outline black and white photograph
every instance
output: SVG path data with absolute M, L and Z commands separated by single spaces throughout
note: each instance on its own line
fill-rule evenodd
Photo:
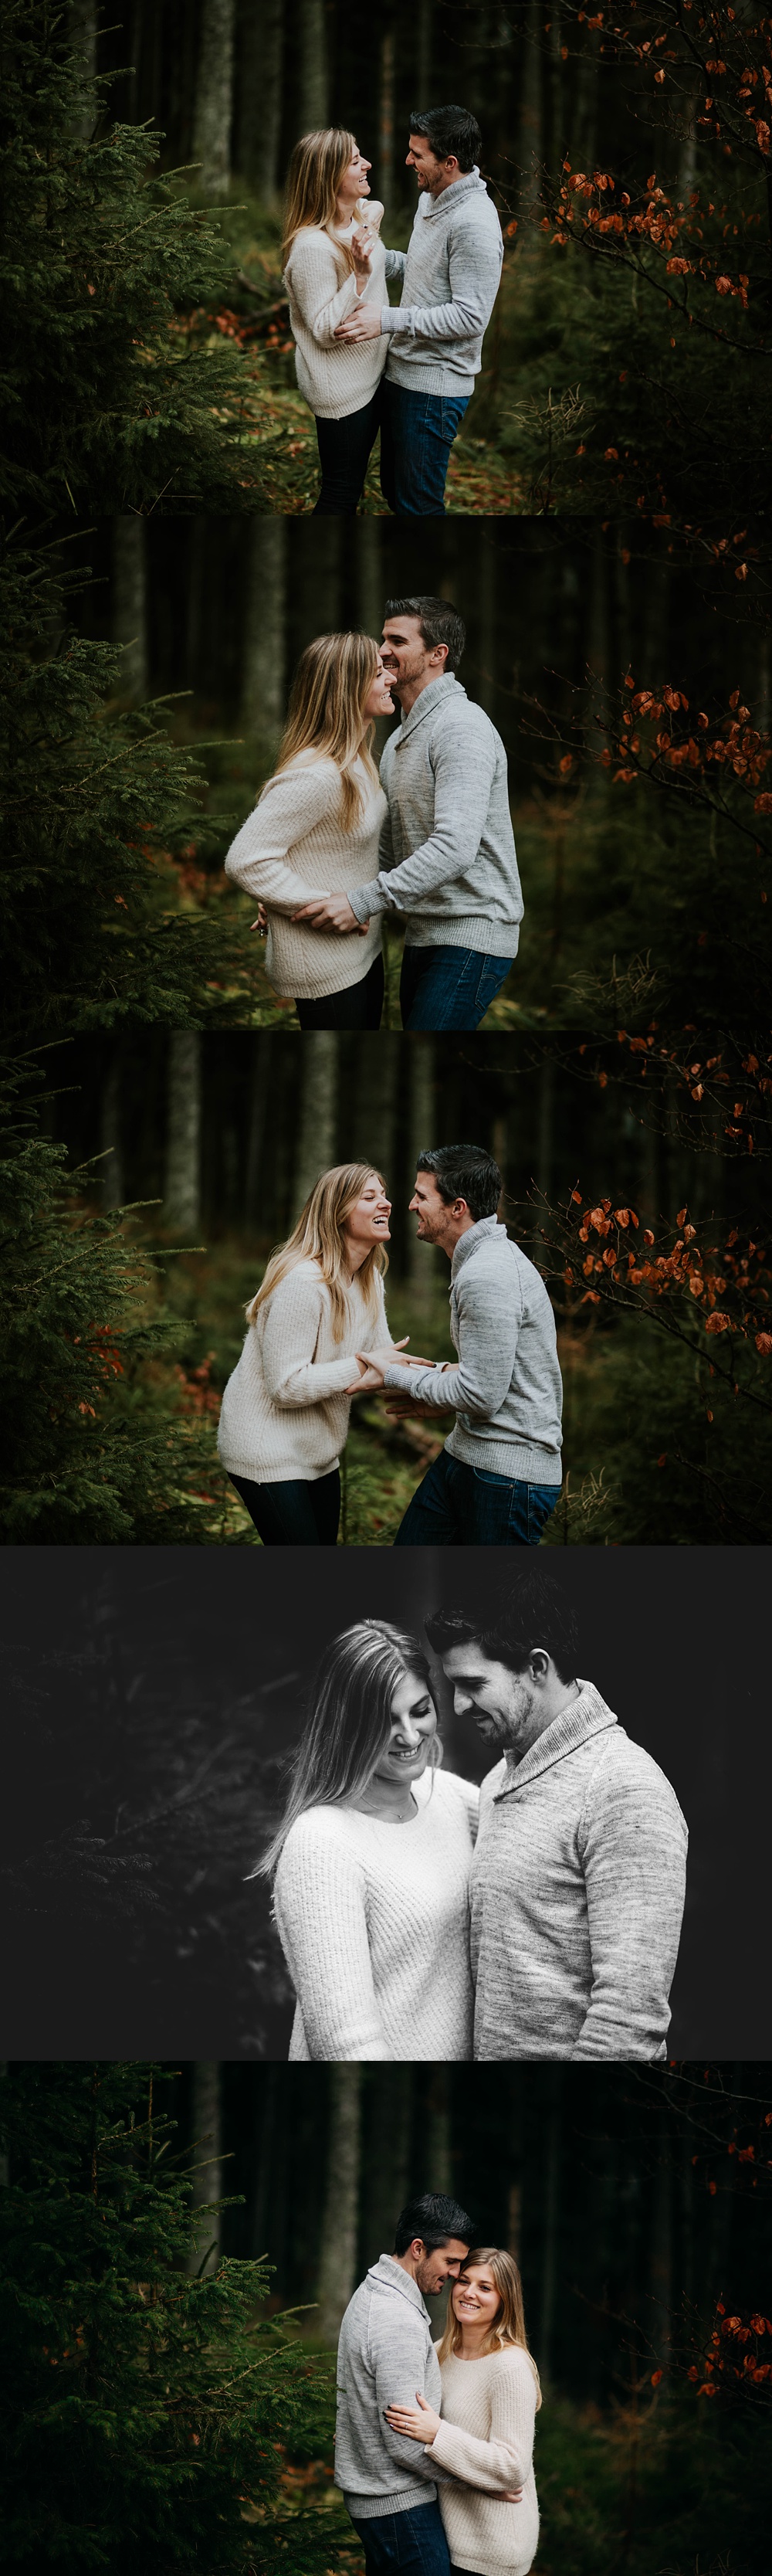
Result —
M 0 1908 L 0 2528 L 12 2576 L 770 2576 L 772 2370 L 768 1574 L 772 1529 L 772 559 L 768 505 L 772 17 L 762 1 L 398 0 L 370 17 L 325 0 L 0 0 L 0 902 Z
M 161 2055 L 222 2030 L 232 2057 L 304 2062 L 664 2061 L 723 2052 L 734 2029 L 751 2055 L 769 2040 L 769 2005 L 761 1969 L 765 1748 L 763 1664 L 749 1644 L 763 1551 L 740 1552 L 718 1588 L 712 1550 L 555 1551 L 538 1569 L 475 1549 L 408 1561 L 352 1551 L 322 1570 L 285 1557 L 269 1580 L 254 1557 L 88 1551 L 64 1567 L 58 1551 L 41 1601 L 35 1551 L 17 1551 L 3 1611 L 14 1752 L 7 1779 L 5 1897 L 24 1928 L 14 2020 L 35 2030 L 45 2056 L 59 2027 L 69 2054 L 103 2053 L 110 2028 L 131 2057 L 144 2030 Z

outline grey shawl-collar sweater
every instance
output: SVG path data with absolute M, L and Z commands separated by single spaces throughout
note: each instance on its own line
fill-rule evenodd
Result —
M 475 2058 L 483 2059 L 661 2060 L 666 2054 L 670 1988 L 677 1958 L 685 1891 L 687 1828 L 673 1789 L 651 1756 L 630 1740 L 591 1682 L 580 1681 L 578 1693 L 515 1767 L 504 1758 L 485 1780 L 480 1793 L 480 1823 L 472 1874 L 472 1961 L 476 1987 Z
M 451 1264 L 450 1333 L 459 1357 L 458 1368 L 420 1370 L 395 1364 L 386 1371 L 386 1384 L 441 1409 L 455 1407 L 458 1417 L 446 1444 L 448 1454 L 489 1473 L 543 1485 L 561 1485 L 562 1388 L 552 1307 L 540 1274 L 494 1216 L 477 1222 L 458 1239 Z
M 483 335 L 492 311 L 501 276 L 503 245 L 498 214 L 476 167 L 433 199 L 427 191 L 420 195 L 407 254 L 387 253 L 387 276 L 403 275 L 400 307 L 382 306 L 381 331 L 389 336 L 386 378 L 407 389 L 439 396 L 469 398 L 480 366 Z
M 362 922 L 390 909 L 408 915 L 407 937 L 411 945 L 454 945 L 502 957 L 515 957 L 524 910 L 508 798 L 506 752 L 494 725 L 451 673 L 446 673 L 423 690 L 385 746 L 379 770 L 388 808 L 380 834 L 377 878 L 348 892 L 353 911 Z
M 335 2478 L 351 2515 L 359 2520 L 406 2511 L 436 2498 L 435 2472 L 422 2446 L 393 2432 L 383 2413 L 390 2404 L 414 2405 L 418 2390 L 439 2413 L 441 2405 L 441 2379 L 429 2314 L 415 2281 L 391 2255 L 381 2255 L 353 2296 L 344 2314 L 338 2346 Z

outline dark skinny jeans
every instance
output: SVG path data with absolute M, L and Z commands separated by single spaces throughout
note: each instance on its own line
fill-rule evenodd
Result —
M 375 394 L 365 407 L 341 419 L 316 418 L 317 439 L 322 476 L 321 488 L 313 515 L 355 515 L 362 495 L 369 460 L 380 426 L 382 398 L 382 387 L 380 383 Z
M 264 1546 L 337 1546 L 341 1491 L 339 1470 L 335 1470 L 318 1479 L 294 1480 L 260 1484 L 231 1474 L 230 1479 L 245 1504 Z
M 301 1029 L 330 1030 L 377 1030 L 380 1026 L 384 993 L 384 966 L 380 953 L 373 961 L 367 975 L 358 982 L 338 992 L 311 999 L 297 999 L 295 1005 Z

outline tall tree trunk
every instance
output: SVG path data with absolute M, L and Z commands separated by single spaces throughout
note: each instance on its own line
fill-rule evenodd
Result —
M 555 1064 L 553 1056 L 547 1056 L 542 1063 L 539 1082 L 537 1186 L 549 1202 L 552 1182 L 554 1139 Z
M 376 192 L 383 201 L 387 225 L 391 215 L 394 196 L 394 37 L 392 28 L 387 26 L 381 38 L 379 80 L 379 114 L 378 145 L 379 151 Z
M 234 166 L 265 203 L 270 204 L 277 195 L 279 184 L 279 152 L 281 135 L 283 0 L 239 0 L 236 40 L 236 57 Z
M 412 1197 L 418 1153 L 434 1145 L 434 1042 L 430 1036 L 414 1035 L 409 1040 L 409 1087 L 407 1120 L 408 1168 L 407 1179 L 408 1195 Z M 437 1275 L 436 1260 L 431 1248 L 417 1239 L 414 1218 L 408 1218 L 408 1254 L 406 1268 L 411 1297 L 418 1305 L 427 1308 L 431 1303 L 433 1284 Z
M 380 524 L 378 520 L 364 517 L 356 520 L 353 533 L 355 561 L 357 618 L 360 628 L 380 644 L 381 640 L 385 606 Z
M 263 1156 L 262 1151 L 265 1132 L 270 1078 L 270 1032 L 261 1030 L 252 1037 L 250 1051 L 251 1061 L 247 1134 L 244 1171 L 243 1218 L 248 1224 L 255 1223 L 260 1213 L 260 1195 Z
M 496 684 L 497 646 L 496 581 L 496 547 L 492 542 L 484 540 L 479 550 L 477 574 L 478 683 L 475 694 L 490 719 L 495 722 L 497 694 Z
M 169 1035 L 167 1082 L 167 1118 L 164 1199 L 165 1222 L 168 1229 L 189 1234 L 197 1230 L 200 1220 L 200 1169 L 202 1062 L 201 1035 L 196 1031 L 174 1030 Z
M 355 2285 L 358 2221 L 361 2123 L 361 2066 L 351 2063 L 330 2066 L 330 2115 L 327 2154 L 327 2185 L 322 2233 L 318 2291 L 320 2336 L 327 2345 L 336 2343 L 342 2317 Z
M 381 2252 L 392 2252 L 397 2221 L 408 2196 L 414 2083 L 414 2067 L 409 2063 L 376 2067 L 373 2071 L 368 2104 L 368 2134 L 374 2149 L 366 2165 L 363 2196 L 362 2256 L 365 2266 L 377 2261 Z
M 309 1031 L 302 1038 L 301 1093 L 295 1178 L 295 1215 L 299 1212 L 316 1180 L 333 1163 L 337 1096 L 338 1038 L 335 1033 Z
M 71 50 L 78 70 L 86 81 L 93 82 L 97 71 L 98 30 L 95 0 L 70 0 L 69 23 Z M 75 130 L 79 139 L 87 141 L 92 134 L 97 110 L 97 102 L 95 94 L 91 100 L 85 100 L 82 114 L 76 122 Z
M 539 2357 L 541 2370 L 549 2377 L 557 2274 L 557 2258 L 561 2145 L 561 2091 L 559 2070 L 553 2067 L 548 2071 L 549 2087 L 544 2150 L 544 2226 L 541 2292 Z
M 417 94 L 415 99 L 411 102 L 412 106 L 425 112 L 431 96 L 432 64 L 432 0 L 418 0 L 415 14 L 416 32 L 416 72 Z
M 526 212 L 533 206 L 539 195 L 542 159 L 540 46 L 542 13 L 537 0 L 528 0 L 524 33 L 517 156 L 521 209 Z
M 122 648 L 122 662 L 119 680 L 120 695 L 140 703 L 148 694 L 146 598 L 146 545 L 145 524 L 141 516 L 116 517 L 113 524 L 112 633 L 114 643 Z
M 197 183 L 200 193 L 207 197 L 223 198 L 228 194 L 230 182 L 230 151 L 235 23 L 235 0 L 201 0 L 201 19 L 193 130 L 193 160 L 200 164 Z
M 351 1137 L 352 1156 L 369 1162 L 383 1173 L 389 1194 L 393 1196 L 395 1132 L 400 1041 L 395 1033 L 362 1035 L 357 1049 Z
M 609 684 L 609 647 L 608 570 L 603 537 L 599 532 L 594 539 L 589 587 L 586 656 L 590 679 L 600 697 Z M 608 792 L 609 772 L 597 757 L 607 742 L 599 722 L 591 711 L 588 725 L 587 742 L 591 757 L 587 774 L 587 789 L 588 801 L 599 804 L 604 802 Z
M 298 21 L 298 38 L 300 81 L 300 127 L 303 134 L 325 127 L 328 120 L 327 99 L 328 95 L 324 13 L 324 0 L 299 0 Z
M 115 1210 L 122 1206 L 125 1194 L 121 1128 L 121 1080 L 123 1048 L 120 1036 L 112 1041 L 107 1068 L 102 1090 L 100 1109 L 100 1148 L 106 1159 L 102 1165 L 103 1183 L 103 1206 L 105 1210 Z
M 241 677 L 241 725 L 247 734 L 256 738 L 268 749 L 277 745 L 285 710 L 286 620 L 286 521 L 280 517 L 253 518 L 247 533 L 247 561 Z
M 200 2215 L 196 2227 L 195 2249 L 188 2258 L 191 2274 L 216 2270 L 220 2245 L 220 2220 L 213 2207 L 222 2197 L 222 2150 L 220 2064 L 216 2061 L 198 2061 L 193 2068 L 192 2119 L 194 2155 L 193 2195 L 194 2208 Z
M 253 2189 L 249 2211 L 249 2256 L 254 2259 L 269 2252 L 270 2220 L 272 2205 L 271 2186 L 277 2123 L 280 2071 L 276 2062 L 255 2070 L 263 2096 L 262 2116 Z
M 422 2149 L 423 2157 L 424 2188 L 432 2192 L 450 2195 L 452 2182 L 451 2124 L 447 2069 L 441 2066 L 434 2069 L 430 2078 L 424 2116 Z

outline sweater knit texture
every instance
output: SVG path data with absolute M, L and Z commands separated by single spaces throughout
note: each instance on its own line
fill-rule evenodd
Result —
M 297 1262 L 259 1309 L 255 1323 L 248 1327 L 241 1356 L 224 1390 L 218 1435 L 218 1453 L 227 1471 L 259 1484 L 293 1480 L 314 1481 L 335 1469 L 347 1437 L 351 1400 L 344 1391 L 357 1375 L 355 1353 L 376 1348 L 388 1334 L 381 1278 L 372 1306 L 367 1305 L 356 1275 L 347 1290 L 348 1317 L 341 1340 L 334 1339 L 329 1291 L 314 1258 Z
M 435 2500 L 438 2486 L 425 2447 L 392 2431 L 383 2410 L 392 2403 L 414 2406 L 418 2390 L 438 2412 L 441 2401 L 441 2380 L 428 2311 L 415 2281 L 392 2256 L 382 2254 L 352 2297 L 343 2318 L 338 2347 L 335 2476 L 350 2513 L 359 2521 L 408 2510 Z
M 450 1333 L 460 1359 L 458 1368 L 420 1370 L 392 1365 L 386 1373 L 386 1383 L 438 1408 L 457 1407 L 457 1420 L 446 1444 L 448 1453 L 481 1471 L 544 1485 L 561 1485 L 562 1391 L 553 1309 L 539 1273 L 494 1217 L 480 1220 L 458 1239 L 451 1266 Z
M 349 897 L 360 922 L 388 909 L 407 914 L 410 945 L 468 947 L 480 953 L 512 958 L 517 952 L 523 905 L 508 798 L 506 751 L 496 729 L 451 673 L 447 673 L 424 689 L 386 744 L 379 773 L 388 801 L 377 857 L 378 873 Z
M 533 2465 L 533 2446 L 537 2391 L 533 2367 L 520 2347 L 510 2346 L 470 2361 L 452 2355 L 441 2364 L 443 2422 L 426 2455 L 429 2462 L 451 2474 L 451 2482 L 440 2485 L 439 2502 L 452 2564 L 479 2576 L 527 2576 L 537 2552 L 539 2517 Z M 521 2503 L 503 2503 L 502 2493 L 521 2485 L 524 2491 Z
M 580 1681 L 578 1693 L 512 1769 L 505 1757 L 487 1777 L 480 1792 L 480 1826 L 472 1878 L 472 1952 L 476 1989 L 475 2056 L 480 2059 L 662 2060 L 666 2054 L 670 1990 L 676 1962 L 684 1902 L 687 1828 L 673 1789 L 651 1756 L 630 1740 L 591 1682 Z
M 399 307 L 383 306 L 380 329 L 389 336 L 386 378 L 410 390 L 435 396 L 470 397 L 480 369 L 483 335 L 493 308 L 501 276 L 503 245 L 498 214 L 476 167 L 459 178 L 435 200 L 426 192 L 419 197 L 408 253 L 394 258 L 388 274 L 402 273 L 402 295 Z
M 374 918 L 366 935 L 319 930 L 293 921 L 291 915 L 314 896 L 333 891 L 352 892 L 376 861 L 379 834 L 386 812 L 385 797 L 357 761 L 352 772 L 363 793 L 363 808 L 348 831 L 342 824 L 340 774 L 333 759 L 302 752 L 270 781 L 226 854 L 225 872 L 267 907 L 266 973 L 277 993 L 306 1000 L 346 989 L 364 978 L 381 948 L 381 922 Z
M 382 376 L 390 344 L 385 337 L 350 343 L 335 340 L 336 326 L 361 305 L 381 307 L 385 301 L 385 278 L 402 273 L 398 254 L 386 252 L 378 237 L 373 251 L 369 277 L 360 295 L 356 278 L 342 252 L 353 230 L 353 222 L 344 228 L 305 227 L 295 238 L 283 278 L 290 304 L 290 323 L 296 346 L 297 387 L 317 417 L 344 419 L 369 404 Z M 375 200 L 359 209 L 359 219 L 377 233 L 385 209 Z
M 479 1794 L 471 1783 L 439 1769 L 425 1772 L 412 1786 L 418 1814 L 402 1825 L 381 1821 L 354 1809 L 331 1805 L 312 1808 L 290 1827 L 275 1880 L 275 1919 L 298 2002 L 290 2049 L 291 2060 L 472 2060 L 473 1995 L 469 1956 L 469 1878 Z

